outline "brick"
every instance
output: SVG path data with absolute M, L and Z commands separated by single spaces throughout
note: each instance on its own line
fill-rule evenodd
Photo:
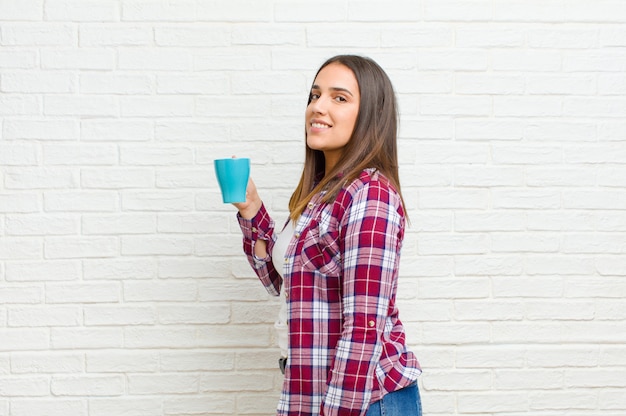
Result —
M 31 213 L 40 211 L 40 201 L 36 194 L 30 193 L 11 193 L 7 194 L 0 194 L 0 213 Z
M 44 209 L 49 212 L 70 212 L 74 211 L 87 212 L 108 212 L 115 211 L 119 204 L 118 195 L 113 192 L 105 191 L 72 191 L 68 192 L 46 191 L 44 194 Z
M 2 0 L 0 3 L 0 20 L 5 21 L 19 20 L 28 21 L 41 21 L 43 17 L 43 0 Z
M 10 326 L 17 327 L 40 327 L 55 326 L 53 327 L 77 326 L 82 323 L 82 313 L 79 307 L 73 306 L 49 306 L 45 307 L 39 306 L 29 306 L 27 307 L 16 307 L 8 309 L 8 322 Z
M 0 351 L 5 352 L 24 351 L 45 350 L 49 349 L 50 343 L 50 339 L 47 329 L 23 328 L 0 328 L 0 335 L 2 338 L 2 342 L 0 345 Z
M 197 284 L 193 281 L 184 281 L 178 280 L 169 282 L 167 281 L 158 282 L 148 281 L 124 281 L 123 286 L 124 300 L 129 302 L 146 301 L 192 301 L 196 299 L 197 293 Z
M 609 50 L 605 51 L 592 49 L 593 50 L 571 51 L 563 54 L 563 70 L 567 72 L 623 72 L 626 67 L 626 57 L 622 54 Z
M 253 47 L 240 47 L 237 54 L 232 54 L 232 48 L 213 48 L 209 53 L 199 52 L 194 54 L 193 59 L 193 70 L 198 71 L 249 71 L 274 69 L 273 61 L 274 57 L 268 51 L 263 48 Z M 290 68 L 274 68 L 276 69 L 288 69 Z
M 144 75 L 120 75 L 92 73 L 80 74 L 79 82 L 81 94 L 114 94 L 137 95 L 142 95 L 151 94 L 154 89 L 153 85 L 154 81 L 151 77 Z M 109 126 L 115 123 L 109 122 Z M 117 123 L 122 124 L 118 120 Z
M 159 367 L 159 353 L 156 351 L 95 351 L 87 352 L 85 360 L 87 372 L 92 373 L 116 373 L 139 372 L 145 373 L 156 372 Z
M 103 398 L 94 398 L 89 400 L 89 416 L 109 416 L 115 414 L 130 416 L 152 416 L 158 414 L 162 411 L 162 399 L 153 397 L 146 398 L 136 397 L 130 397 Z
M 471 50 L 436 49 L 432 50 L 426 50 L 420 53 L 420 59 L 418 63 L 418 69 L 422 70 L 431 71 L 453 70 L 458 71 L 483 71 L 487 69 L 488 56 L 485 52 L 478 50 Z
M 41 68 L 46 69 L 59 70 L 63 69 L 70 70 L 113 70 L 115 66 L 115 53 L 111 50 L 100 48 L 85 48 L 77 49 L 73 48 L 61 49 L 45 49 L 41 51 Z
M 52 349 L 94 349 L 121 348 L 123 345 L 123 332 L 121 328 L 111 327 L 113 328 L 54 328 L 50 330 L 50 340 Z
M 159 46 L 172 47 L 220 47 L 229 46 L 231 36 L 229 26 L 216 26 L 197 26 L 183 27 L 179 26 L 157 27 L 154 34 L 155 44 Z
M 36 51 L 14 50 L 7 50 L 5 51 L 0 51 L 0 68 L 23 69 L 28 69 L 36 67 Z
M 461 186 L 474 187 L 479 186 L 492 188 L 506 186 L 521 186 L 523 182 L 522 170 L 517 167 L 488 167 L 478 166 L 476 167 L 458 167 L 454 169 L 454 182 L 456 186 Z
M 348 15 L 348 4 L 326 1 L 314 4 L 303 2 L 292 2 L 283 0 L 275 3 L 273 12 L 274 18 L 277 22 L 331 22 L 344 21 Z M 320 14 L 318 10 L 327 10 L 328 12 Z
M 199 376 L 191 374 L 159 374 L 157 375 L 132 375 L 128 376 L 128 387 L 130 394 L 134 395 L 151 394 L 160 394 L 158 395 L 175 394 L 194 393 L 198 391 L 199 381 Z
M 602 95 L 620 95 L 622 96 L 626 94 L 626 77 L 622 74 L 602 74 L 598 76 L 598 93 Z
M 130 146 L 124 146 L 121 150 L 121 165 L 148 166 L 188 165 L 192 163 L 193 159 L 193 152 L 191 148 L 187 147 L 170 147 L 170 146 L 158 148 L 152 147 Z
M 533 50 L 508 48 L 504 48 L 499 50 L 493 51 L 492 64 L 494 70 L 499 71 L 527 72 L 531 73 L 536 72 L 556 72 L 562 70 L 562 59 L 559 55 L 550 51 L 535 49 Z
M 487 212 L 489 213 L 475 212 L 469 213 L 463 212 L 455 213 L 454 230 L 461 232 L 492 231 L 521 231 L 525 229 L 525 214 L 510 212 Z
M 132 0 L 123 2 L 122 7 L 121 21 L 192 21 L 197 19 L 196 14 L 196 2 L 189 0 L 182 0 L 177 2 L 175 6 L 171 4 L 162 2 L 157 0 Z
M 564 384 L 563 375 L 561 372 L 556 372 L 552 370 L 537 369 L 527 370 L 495 370 L 494 387 L 498 390 L 507 390 L 536 389 L 549 390 L 562 388 Z
M 59 168 L 61 169 L 53 168 L 21 168 L 8 170 L 5 175 L 5 185 L 7 189 L 67 189 L 76 188 L 78 184 L 78 175 L 74 170 Z
M 487 75 L 482 73 L 462 73 L 456 75 L 454 84 L 456 92 L 460 94 L 469 94 L 478 95 L 482 94 L 499 95 L 506 95 L 523 94 L 525 90 L 525 79 L 518 75 L 501 75 L 497 76 L 492 74 Z M 485 122 L 498 123 L 498 121 L 489 120 Z
M 477 391 L 489 389 L 492 383 L 492 376 L 490 371 L 472 370 L 456 370 L 454 378 L 449 371 L 433 371 L 429 372 L 428 377 L 423 378 L 424 388 L 429 391 Z
M 524 46 L 526 35 L 521 30 L 512 28 L 507 25 L 489 25 L 489 27 L 473 25 L 465 26 L 461 25 L 455 31 L 456 46 L 462 48 L 518 48 Z
M 119 49 L 118 54 L 118 62 L 117 67 L 122 70 L 129 71 L 135 71 L 139 70 L 152 71 L 156 70 L 161 71 L 190 71 L 193 67 L 193 60 L 191 55 L 183 51 L 172 48 L 153 48 L 149 47 L 141 48 L 132 47 L 134 48 Z M 132 102 L 137 103 L 138 99 L 135 97 L 126 97 Z
M 90 0 L 86 1 L 76 0 L 64 0 L 45 4 L 44 11 L 46 20 L 75 21 L 85 22 L 94 21 L 100 22 L 103 21 L 118 21 L 120 17 L 119 5 L 103 0 Z
M 11 357 L 11 369 L 14 374 L 29 374 L 33 373 L 44 374 L 75 373 L 81 373 L 84 369 L 84 359 L 82 355 L 77 353 L 53 353 L 47 352 L 34 353 L 30 352 L 26 353 L 14 353 Z
M 444 115 L 467 116 L 485 116 L 491 114 L 493 110 L 492 100 L 488 97 L 476 96 L 458 96 L 454 97 L 442 96 L 425 96 L 420 99 L 420 113 L 427 115 Z
M 157 121 L 154 134 L 157 141 L 168 142 L 174 142 L 182 140 L 189 142 L 204 142 L 208 143 L 225 142 L 229 140 L 231 127 L 225 123 L 221 122 L 202 122 L 186 121 L 172 122 L 164 120 L 162 121 Z
M 495 369 L 512 368 L 520 368 L 524 367 L 526 358 L 526 353 L 523 348 L 515 347 L 503 347 L 496 346 L 487 348 L 466 347 L 459 350 L 456 353 L 455 363 L 458 368 L 491 368 Z
M 372 27 L 358 25 L 350 23 L 347 23 L 340 26 L 320 24 L 313 28 L 307 29 L 306 36 L 308 47 L 332 47 L 336 45 L 338 37 L 342 44 L 346 47 L 378 47 L 380 44 L 380 32 Z
M 251 21 L 257 23 L 272 21 L 272 2 L 265 0 L 256 1 L 252 3 L 245 0 L 237 0 L 231 1 L 226 4 L 218 0 L 202 1 L 196 4 L 197 19 L 201 21 L 236 22 L 242 22 Z
M 81 169 L 80 174 L 80 182 L 83 189 L 112 189 L 149 188 L 153 186 L 155 182 L 155 175 L 152 169 L 148 168 L 139 168 L 126 167 L 122 168 L 117 168 Z
M 124 348 L 189 348 L 198 346 L 198 339 L 195 327 L 185 328 L 156 328 L 128 327 L 124 329 Z M 140 382 L 138 388 L 142 387 Z
M 85 280 L 98 280 L 102 279 L 109 280 L 118 280 L 151 279 L 156 276 L 157 270 L 157 265 L 154 259 L 138 257 L 140 258 L 117 258 L 102 260 L 90 260 L 88 259 L 83 261 L 83 271 Z
M 36 414 L 44 414 L 58 416 L 64 415 L 83 416 L 88 416 L 87 403 L 86 399 L 71 399 L 56 398 L 52 399 L 43 399 L 39 400 L 27 399 L 13 400 L 11 404 L 11 416 L 26 416 Z
M 80 46 L 89 47 L 112 46 L 118 47 L 121 46 L 147 46 L 154 44 L 154 33 L 152 28 L 148 26 L 122 24 L 118 23 L 112 24 L 102 24 L 92 23 L 88 25 L 81 25 L 79 28 Z
M 119 239 L 115 237 L 86 237 L 82 238 L 70 237 L 50 237 L 46 239 L 44 250 L 46 258 L 51 259 L 93 258 L 114 257 L 119 253 L 120 249 Z
M 231 41 L 233 45 L 288 45 L 293 46 L 300 45 L 304 45 L 305 41 L 305 31 L 303 27 L 299 25 L 291 25 L 287 24 L 275 25 L 271 24 L 267 25 L 256 24 L 252 26 L 248 25 L 243 25 L 233 26 L 231 30 Z
M 93 96 L 89 97 L 85 96 L 53 96 L 52 95 L 44 97 L 44 114 L 47 116 L 76 116 L 76 115 L 88 117 L 114 117 L 119 115 L 120 111 L 120 106 L 117 98 L 108 96 Z
M 106 283 L 86 283 L 80 284 L 74 283 L 70 284 L 64 283 L 52 283 L 46 284 L 45 291 L 45 295 L 46 303 L 51 304 L 70 304 L 79 303 L 84 304 L 97 303 L 118 302 L 120 299 L 120 286 L 118 282 Z M 85 311 L 85 321 L 86 319 L 86 313 Z
M 19 119 L 13 120 L 5 120 L 2 133 L 5 139 L 10 140 L 28 140 L 33 139 L 37 140 L 72 141 L 77 141 L 79 137 L 79 123 L 75 120 L 65 120 L 45 119 L 45 120 L 31 119 L 25 120 Z M 14 145 L 11 147 L 20 147 Z M 6 153 L 3 149 L 2 153 Z
M 462 278 L 452 278 L 424 279 L 419 282 L 419 293 L 421 299 L 458 299 L 485 298 L 489 296 L 490 286 L 489 281 L 484 278 L 478 278 L 464 277 Z
M 50 385 L 50 389 L 53 395 L 58 396 L 118 396 L 123 394 L 125 389 L 125 384 L 124 377 L 120 375 L 100 376 L 87 376 L 81 375 L 80 377 L 72 376 L 57 376 L 52 378 Z
M 626 11 L 625 5 L 621 2 L 612 0 L 608 1 L 605 0 L 597 3 L 596 7 L 590 8 L 583 2 L 573 2 L 565 4 L 565 16 L 567 20 L 577 22 L 614 22 L 623 20 L 619 16 L 623 16 Z
M 185 350 L 187 351 L 168 351 L 160 354 L 160 370 L 167 372 L 187 372 L 210 371 L 224 371 L 233 370 L 235 366 L 235 356 L 233 352 L 205 351 Z
M 190 94 L 197 95 L 201 94 L 208 95 L 216 95 L 227 94 L 229 91 L 230 79 L 225 75 L 220 73 L 203 75 L 181 75 L 178 73 L 165 73 L 157 75 L 156 84 L 156 91 L 160 94 Z M 187 124 L 193 124 L 190 120 Z
M 123 236 L 121 239 L 121 253 L 123 256 L 142 255 L 187 255 L 192 253 L 193 249 L 193 242 L 190 238 L 180 237 L 161 237 L 139 236 Z
M 505 277 L 496 277 L 492 278 L 493 296 L 497 298 L 503 297 L 508 298 L 562 298 L 565 292 L 564 287 L 563 278 L 557 276 L 523 277 L 518 277 L 509 276 Z
M 36 286 L 25 286 L 21 285 L 18 287 L 4 286 L 0 286 L 0 303 L 5 305 L 12 304 L 37 304 L 42 303 L 43 297 L 43 288 Z
M 47 261 L 13 262 L 7 264 L 5 273 L 7 281 L 16 282 L 56 281 L 69 281 L 78 280 L 81 274 L 81 267 L 80 262 L 68 260 L 45 260 Z
M 515 141 L 523 138 L 525 125 L 523 122 L 513 119 L 495 120 L 487 119 L 464 119 L 462 118 L 455 121 L 455 136 L 457 140 L 499 140 L 497 141 L 508 140 Z
M 42 255 L 42 243 L 36 239 L 15 237 L 13 238 L 3 238 L 0 242 L 0 260 L 25 260 L 40 259 Z M 9 267 L 7 267 L 7 280 L 10 276 Z
M 122 215 L 88 216 L 82 216 L 81 228 L 83 235 L 113 235 L 136 234 L 147 234 L 156 232 L 156 217 L 152 215 L 138 214 L 120 214 Z
M 4 25 L 1 30 L 2 36 L 2 44 L 9 46 L 75 46 L 78 42 L 78 32 L 76 28 L 70 25 L 56 24 L 22 25 L 23 24 L 13 25 Z
M 206 397 L 195 397 L 175 398 L 173 395 L 163 400 L 163 410 L 165 415 L 188 414 L 200 414 L 208 412 L 217 413 L 228 412 L 225 414 L 231 414 L 235 413 L 235 396 L 233 395 L 215 397 L 213 395 Z
M 489 1 L 481 0 L 465 0 L 461 1 L 455 0 L 445 0 L 441 1 L 431 0 L 424 1 L 424 14 L 425 20 L 430 21 L 489 21 L 493 18 L 492 6 Z
M 557 2 L 547 2 L 540 0 L 512 0 L 505 3 L 498 3 L 494 4 L 494 20 L 499 21 L 524 22 L 550 22 L 552 23 L 563 22 L 565 18 L 565 12 L 562 4 Z
M 0 99 L 0 112 L 5 116 L 30 116 L 39 115 L 41 112 L 41 106 L 39 100 L 34 96 L 1 94 Z
M 236 373 L 227 374 L 223 373 L 219 374 L 207 374 L 201 374 L 200 387 L 201 391 L 216 391 L 220 392 L 229 391 L 268 391 L 272 389 L 272 378 L 262 374 L 249 373 L 244 377 Z
M 165 325 L 178 324 L 211 324 L 228 323 L 230 320 L 230 309 L 227 304 L 219 304 L 213 303 L 208 306 L 194 306 L 172 305 L 165 305 L 157 307 L 158 322 Z
M 576 255 L 558 255 L 544 256 L 536 255 L 526 259 L 526 270 L 528 274 L 533 275 L 552 275 L 556 274 L 565 275 L 573 275 L 590 273 L 593 274 L 595 270 L 595 263 L 593 257 L 588 257 Z
M 164 233 L 202 233 L 200 234 L 214 232 L 227 234 L 229 230 L 229 218 L 222 216 L 208 216 L 204 214 L 162 214 L 158 216 L 158 231 Z M 215 223 L 218 220 L 219 225 Z

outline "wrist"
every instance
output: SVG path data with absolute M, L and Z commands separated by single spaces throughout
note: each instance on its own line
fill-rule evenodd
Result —
M 254 218 L 257 214 L 261 208 L 262 204 L 262 200 L 260 200 L 253 202 L 244 208 L 239 210 L 239 213 L 241 217 L 247 220 L 250 220 Z

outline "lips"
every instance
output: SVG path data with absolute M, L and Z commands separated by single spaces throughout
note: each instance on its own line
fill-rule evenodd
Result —
M 311 122 L 311 126 L 312 128 L 321 129 L 326 129 L 331 127 L 332 126 L 320 120 L 314 120 Z

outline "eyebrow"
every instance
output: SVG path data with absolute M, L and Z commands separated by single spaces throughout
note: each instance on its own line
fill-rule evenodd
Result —
M 334 91 L 338 91 L 345 92 L 351 96 L 353 96 L 353 95 L 348 89 L 339 87 L 331 87 L 330 90 Z M 314 84 L 311 89 L 313 90 L 314 89 L 320 90 L 321 89 L 318 85 Z

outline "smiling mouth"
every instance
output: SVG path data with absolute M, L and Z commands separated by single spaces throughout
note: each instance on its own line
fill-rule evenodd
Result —
M 314 123 L 311 123 L 311 127 L 315 128 L 324 129 L 326 129 L 332 127 L 326 124 L 316 122 L 312 122 Z

